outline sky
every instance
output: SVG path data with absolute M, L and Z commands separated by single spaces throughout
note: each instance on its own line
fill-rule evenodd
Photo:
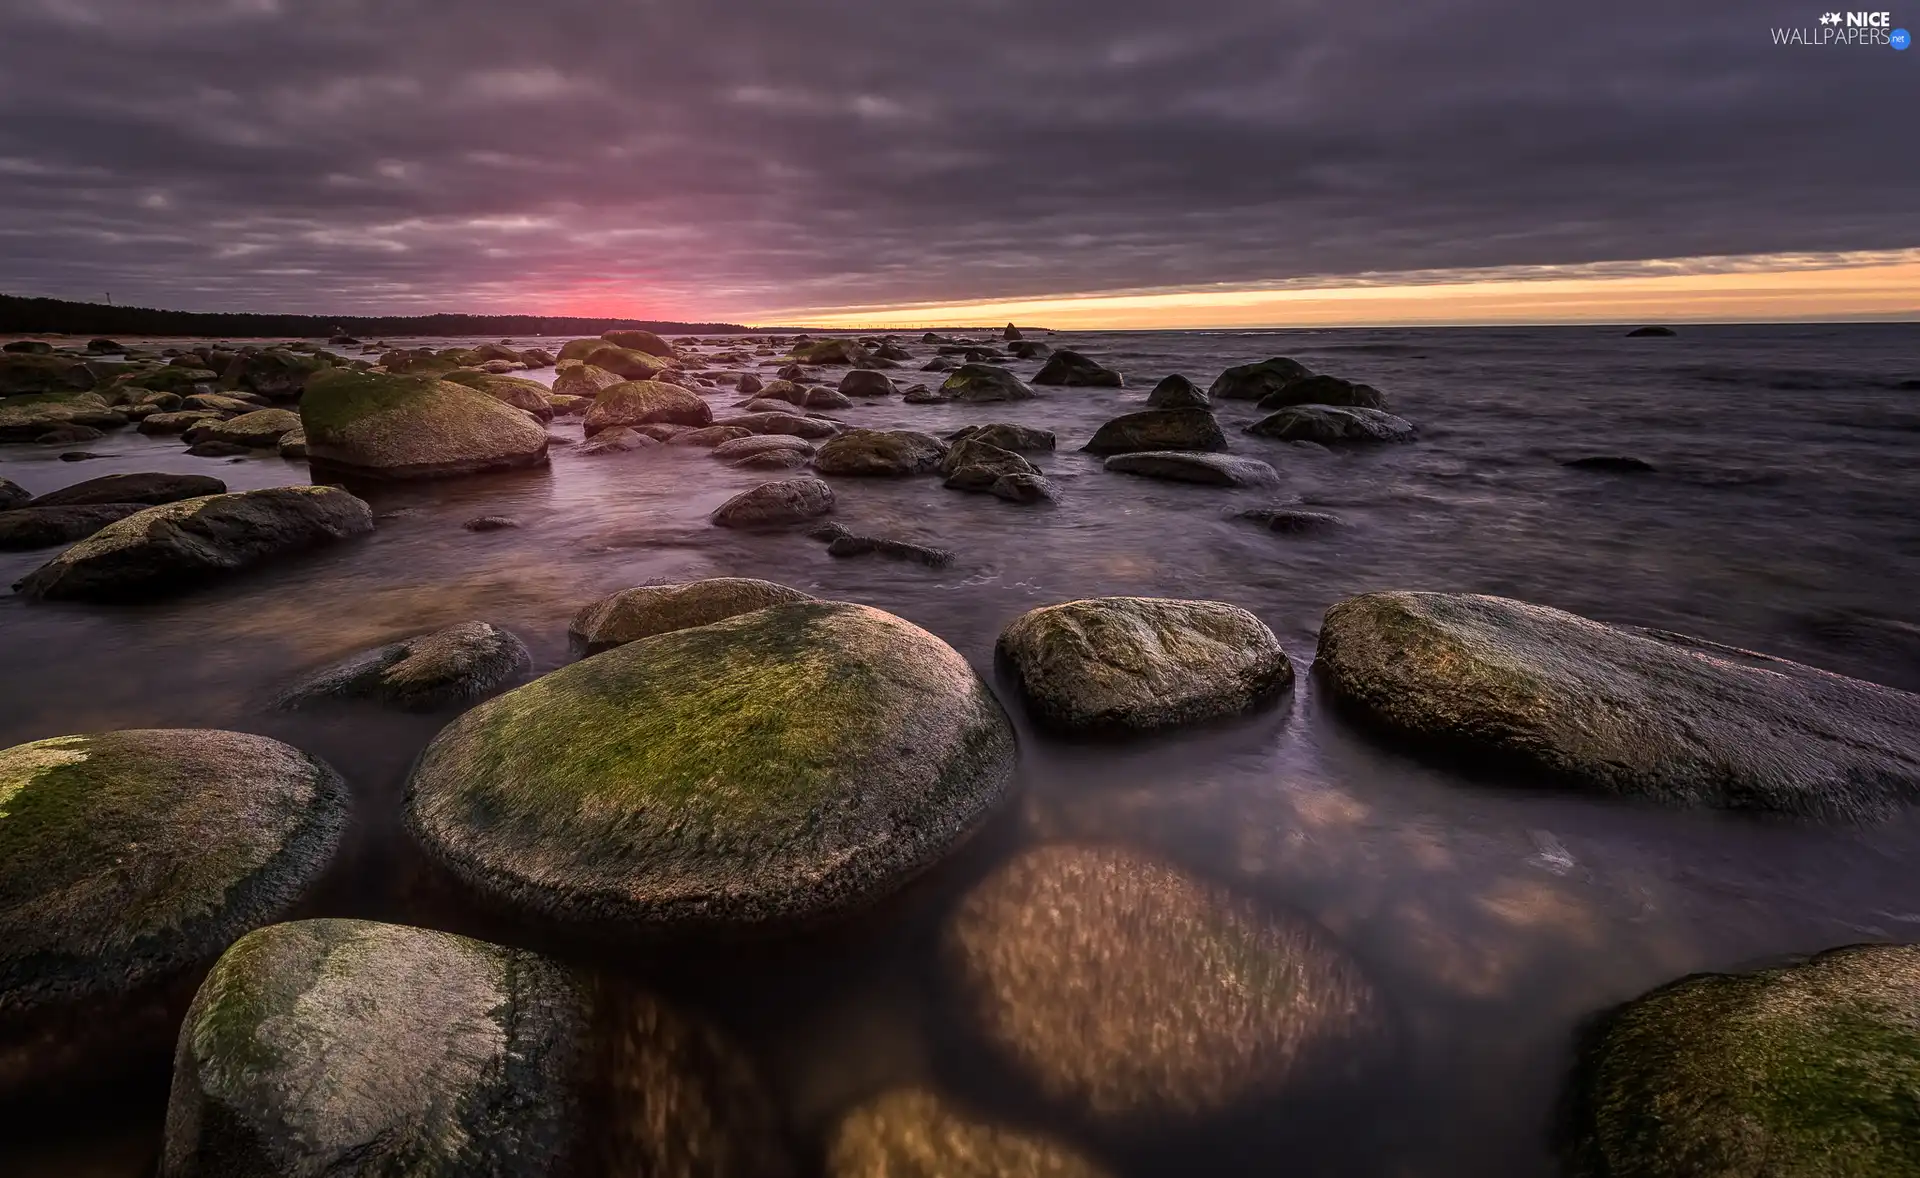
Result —
M 1821 6 L 1771 0 L 1619 0 L 1578 6 L 1529 0 L 1429 0 L 1391 7 L 1344 0 L 544 0 L 0 0 L 0 292 L 185 309 L 336 313 L 508 312 L 858 326 L 1025 321 L 1072 328 L 1920 317 L 1920 160 L 1911 131 L 1920 102 L 1920 50 L 1775 44 L 1775 29 L 1820 29 Z M 1889 23 L 1920 28 L 1920 0 Z

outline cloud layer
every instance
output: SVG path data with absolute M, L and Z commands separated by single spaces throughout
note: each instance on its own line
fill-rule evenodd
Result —
M 751 319 L 769 309 L 947 301 L 1419 270 L 1911 247 L 1920 158 L 1893 138 L 1920 88 L 1920 55 L 1881 48 L 1775 47 L 1768 28 L 1815 24 L 1818 11 L 1739 0 L 1558 6 L 1530 0 L 1431 0 L 1414 14 L 1332 0 L 961 0 L 907 6 L 880 0 L 552 0 L 540 6 L 490 0 L 0 0 L 0 290 L 194 309 L 321 311 L 511 310 Z

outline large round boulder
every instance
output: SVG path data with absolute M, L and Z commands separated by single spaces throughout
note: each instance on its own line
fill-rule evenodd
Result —
M 947 452 L 947 445 L 933 436 L 913 431 L 854 429 L 842 433 L 820 445 L 813 463 L 822 474 L 849 476 L 906 477 L 938 469 Z
M 1260 399 L 1257 408 L 1267 412 L 1298 405 L 1332 405 L 1388 411 L 1390 407 L 1385 396 L 1376 388 L 1329 375 L 1322 374 L 1303 377 L 1288 384 Z
M 1033 384 L 1044 385 L 1098 387 L 1122 387 L 1124 383 L 1123 375 L 1078 352 L 1063 348 L 1052 352 L 1033 379 Z
M 854 370 L 847 373 L 839 383 L 838 392 L 849 397 L 889 397 L 897 392 L 892 382 L 883 372 L 868 370 Z
M 1173 374 L 1162 379 L 1149 394 L 1147 404 L 1150 409 L 1211 409 L 1211 398 L 1199 389 L 1185 375 Z
M 1042 607 L 1022 615 L 1004 630 L 997 643 L 1036 719 L 1053 728 L 1071 731 L 1147 730 L 1244 713 L 1292 684 L 1291 664 L 1271 630 L 1250 612 L 1221 602 L 1109 596 Z
M 1008 402 L 1034 399 L 1037 394 L 1007 368 L 984 363 L 966 363 L 955 369 L 946 378 L 939 390 L 942 399 L 961 403 Z
M 198 497 L 225 493 L 228 487 L 222 480 L 210 476 L 154 472 L 109 475 L 83 481 L 34 498 L 28 505 L 36 508 L 112 504 L 158 505 Z
M 802 365 L 862 367 L 871 363 L 871 355 L 856 341 L 844 338 L 831 338 L 822 340 L 812 341 L 795 346 L 791 354 L 794 363 Z
M 1409 421 L 1380 410 L 1356 407 L 1309 404 L 1283 408 L 1244 429 L 1248 434 L 1288 441 L 1305 441 L 1328 445 L 1412 442 L 1417 436 L 1417 429 Z
M 443 731 L 424 752 L 407 787 L 406 822 L 425 849 L 478 891 L 519 909 L 563 920 L 622 927 L 773 927 L 853 909 L 895 889 L 961 841 L 1007 793 L 1015 757 L 1014 733 L 997 702 L 961 656 L 938 638 L 892 615 L 856 604 L 804 601 L 642 639 L 561 669 L 469 711 Z
M 207 496 L 147 508 L 109 525 L 70 548 L 13 585 L 22 596 L 49 599 L 110 599 L 165 591 L 248 567 L 268 559 L 374 530 L 369 504 L 336 487 L 301 486 Z
M 868 1101 L 846 1114 L 835 1130 L 828 1147 L 826 1178 L 1104 1178 L 1105 1171 L 1066 1145 L 1036 1134 L 1001 1126 L 974 1117 L 925 1089 L 897 1089 Z
M 539 421 L 483 392 L 430 376 L 401 376 L 334 368 L 315 374 L 301 400 L 300 415 L 310 459 L 317 467 L 380 480 L 442 477 L 537 465 L 547 462 L 548 436 Z
M 1385 1005 L 1362 971 L 1324 930 L 1302 919 L 1266 912 L 1167 865 L 1118 849 L 1050 845 L 1025 853 L 995 872 L 962 901 L 947 931 L 947 946 L 969 1014 L 990 1044 L 1049 1101 L 1087 1119 L 1115 1126 L 1143 1116 L 1164 1120 L 1203 1118 L 1285 1094 L 1302 1084 L 1361 1075 L 1378 1060 L 1388 1039 Z
M 629 349 L 604 341 L 599 341 L 591 347 L 579 349 L 572 343 L 563 349 L 560 358 L 564 360 L 578 359 L 587 365 L 610 372 L 628 381 L 642 381 L 657 380 L 675 369 L 673 361 L 636 349 Z
M 1040 470 L 1020 455 L 974 438 L 967 438 L 951 447 L 941 464 L 941 473 L 946 476 L 945 486 L 950 489 L 991 492 L 1004 479 L 1036 479 L 1044 483 Z
M 1920 801 L 1920 697 L 1779 659 L 1661 631 L 1613 627 L 1554 609 L 1496 597 L 1395 591 L 1350 598 L 1327 611 L 1314 669 L 1345 710 L 1384 733 L 1433 750 L 1599 792 L 1687 805 L 1772 811 L 1839 820 L 1872 819 Z
M 1831 950 L 1800 964 L 1739 976 L 1702 974 L 1671 983 L 1610 1013 L 1588 1032 L 1568 1103 L 1572 1172 L 1585 1178 L 1687 1175 L 1693 1178 L 1747 1178 L 1758 1175 L 1858 1178 L 1920 1174 L 1920 945 L 1874 944 Z
M 1228 487 L 1252 487 L 1273 485 L 1281 481 L 1278 473 L 1270 464 L 1256 459 L 1185 451 L 1152 451 L 1117 454 L 1105 460 L 1102 467 L 1109 471 L 1162 480 Z
M 0 1096 L 77 1078 L 96 1068 L 143 1062 L 148 1053 L 163 1054 L 195 974 L 244 931 L 278 918 L 308 890 L 330 859 L 348 815 L 345 786 L 327 766 L 291 747 L 258 735 L 200 730 L 136 730 L 52 738 L 0 751 Z
M 1263 361 L 1228 369 L 1215 379 L 1207 392 L 1211 399 L 1258 401 L 1294 381 L 1314 374 L 1304 365 L 1289 358 L 1276 357 Z
M 573 619 L 568 634 L 574 650 L 591 655 L 661 633 L 707 625 L 771 606 L 814 600 L 809 594 L 779 584 L 751 578 L 721 577 L 677 584 L 641 586 L 620 591 L 584 607 Z
M 508 376 L 470 369 L 461 369 L 447 374 L 444 379 L 478 390 L 545 421 L 555 416 L 551 390 L 538 382 L 525 378 Z
M 331 699 L 367 699 L 404 708 L 425 710 L 480 699 L 504 686 L 531 666 L 531 653 L 513 633 L 482 621 L 470 621 L 363 651 L 311 675 L 279 698 L 278 707 L 292 709 Z
M 717 526 L 735 528 L 769 527 L 787 525 L 829 514 L 835 506 L 835 497 L 830 485 L 820 478 L 806 477 L 765 483 L 733 497 L 712 513 L 711 522 Z
M 555 395 L 593 399 L 602 391 L 624 382 L 620 376 L 579 360 L 562 360 L 557 367 L 552 390 Z
M 637 380 L 623 383 L 600 392 L 593 407 L 587 413 L 583 426 L 588 437 L 603 430 L 622 426 L 631 427 L 657 423 L 701 427 L 714 423 L 711 407 L 697 395 L 681 387 L 650 380 Z
M 1226 437 L 1212 413 L 1205 409 L 1187 408 L 1183 409 L 1150 409 L 1126 414 L 1104 423 L 1083 448 L 1087 452 L 1100 455 L 1153 451 L 1225 452 L 1228 448 Z
M 673 346 L 654 332 L 640 329 L 620 329 L 604 332 L 601 338 L 619 347 L 656 356 L 670 358 L 676 354 Z

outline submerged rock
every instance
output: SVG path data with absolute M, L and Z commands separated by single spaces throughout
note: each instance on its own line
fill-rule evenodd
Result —
M 824 365 L 862 367 L 869 364 L 872 358 L 866 350 L 853 340 L 841 338 L 833 338 L 796 345 L 791 354 L 793 361 L 801 365 Z
M 985 425 L 965 427 L 947 436 L 947 440 L 952 443 L 968 440 L 974 440 L 1017 453 L 1028 452 L 1053 451 L 1056 447 L 1056 436 L 1052 431 L 1008 423 L 993 423 Z
M 498 690 L 531 667 L 531 653 L 514 634 L 485 622 L 470 621 L 361 652 L 312 675 L 275 701 L 278 708 L 295 709 L 328 699 L 365 699 L 412 709 L 430 709 L 481 698 Z
M 1570 468 L 1617 473 L 1653 473 L 1656 469 L 1652 464 L 1636 457 L 1612 455 L 1593 455 L 1566 460 L 1561 464 Z
M 828 541 L 827 554 L 836 558 L 850 558 L 871 555 L 878 555 L 898 560 L 912 561 L 934 568 L 950 566 L 956 555 L 950 550 L 882 537 L 862 536 L 833 524 L 813 535 Z
M 894 889 L 954 847 L 1001 799 L 1009 786 L 1015 754 L 1012 727 L 963 657 L 932 635 L 879 610 L 845 603 L 802 602 L 646 638 L 561 669 L 465 713 L 433 741 L 412 774 L 405 808 L 408 826 L 430 852 L 476 889 L 519 908 L 567 920 L 645 926 L 763 926 L 802 921 L 859 906 Z
M 759 609 L 813 599 L 809 594 L 767 581 L 749 578 L 720 577 L 676 584 L 641 586 L 621 591 L 584 607 L 574 618 L 569 628 L 570 643 L 576 652 L 594 654 L 662 633 L 710 624 Z
M 84 362 L 70 356 L 11 352 L 0 354 L 0 396 L 13 397 L 23 394 L 72 393 L 93 388 L 97 379 Z
M 39 435 L 33 439 L 35 443 L 46 446 L 63 445 L 97 440 L 104 436 L 104 432 L 91 426 L 61 425 Z
M 1300 405 L 1327 405 L 1357 407 L 1386 411 L 1390 408 L 1385 396 L 1376 388 L 1328 375 L 1313 375 L 1300 378 L 1261 398 L 1257 407 L 1264 412 Z
M 144 509 L 147 505 L 134 503 L 42 507 L 29 507 L 0 511 L 0 551 L 21 551 L 67 544 L 86 538 L 108 525 Z
M 1914 1114 L 1920 1087 L 1920 946 L 1875 944 L 1830 950 L 1798 965 L 1743 975 L 1700 974 L 1666 985 L 1608 1014 L 1587 1036 L 1568 1104 L 1572 1172 L 1582 1175 L 1688 1175 L 1700 1178 L 1746 1178 L 1753 1175 L 1911 1175 L 1920 1156 L 1920 1118 Z
M 579 360 L 567 360 L 559 363 L 552 388 L 554 395 L 580 397 L 592 400 L 601 392 L 624 382 L 623 377 Z
M 906 430 L 887 431 L 854 429 L 842 433 L 821 445 L 815 455 L 814 465 L 823 474 L 846 476 L 905 477 L 937 470 L 947 452 L 947 444 L 930 435 Z
M 790 435 L 751 435 L 728 441 L 716 446 L 713 451 L 713 457 L 725 461 L 734 461 L 751 456 L 771 452 L 790 452 L 800 454 L 810 459 L 814 452 L 814 446 L 804 439 Z
M 346 787 L 326 765 L 280 742 L 249 734 L 193 730 L 134 730 L 52 738 L 0 751 L 0 1048 L 0 1094 L 11 1096 L 164 1056 L 193 976 L 244 931 L 275 919 L 303 895 L 326 867 L 347 819 Z
M 1210 409 L 1212 405 L 1211 398 L 1183 375 L 1173 374 L 1162 379 L 1149 394 L 1147 404 L 1150 409 Z
M 814 388 L 805 391 L 802 403 L 805 408 L 819 410 L 847 409 L 854 404 L 851 398 L 833 389 Z
M 1325 445 L 1412 442 L 1418 432 L 1410 422 L 1388 413 L 1368 408 L 1321 405 L 1296 405 L 1280 410 L 1245 429 L 1245 433 L 1288 441 L 1309 441 Z
M 34 498 L 31 493 L 9 479 L 0 476 L 0 510 L 9 510 L 29 504 Z
M 822 479 L 807 477 L 762 484 L 729 500 L 712 514 L 711 523 L 724 527 L 752 527 L 785 525 L 823 516 L 834 509 L 834 495 L 830 486 Z
M 110 504 L 158 505 L 201 496 L 226 493 L 227 487 L 224 482 L 211 476 L 154 472 L 110 475 L 83 481 L 35 498 L 28 505 L 36 508 Z
M 1066 1145 L 1035 1134 L 998 1126 L 971 1116 L 926 1090 L 906 1089 L 889 1092 L 854 1109 L 837 1125 L 828 1148 L 826 1178 L 1106 1178 L 1103 1170 Z
M 302 429 L 302 421 L 298 414 L 282 409 L 263 409 L 243 414 L 228 420 L 203 423 L 189 431 L 188 440 L 197 445 L 206 442 L 219 443 L 238 447 L 242 449 L 275 448 L 286 434 Z
M 1125 384 L 1122 374 L 1106 367 L 1078 352 L 1063 348 L 1052 352 L 1033 380 L 1033 384 L 1044 385 L 1096 387 L 1121 387 Z
M 207 410 L 184 410 L 175 412 L 161 412 L 148 414 L 140 419 L 137 428 L 140 434 L 152 436 L 165 436 L 182 434 L 197 426 L 226 420 L 226 415 L 217 411 Z
M 689 430 L 674 437 L 670 443 L 675 445 L 716 448 L 724 444 L 754 437 L 751 432 L 742 427 L 725 425 L 713 425 Z
M 539 422 L 486 393 L 429 376 L 396 376 L 331 368 L 312 377 L 299 411 L 311 461 L 317 466 L 371 478 L 399 480 L 444 477 L 538 465 L 547 462 L 548 437 Z
M 716 424 L 744 427 L 756 434 L 783 434 L 808 439 L 829 439 L 840 432 L 840 426 L 831 421 L 820 418 L 780 412 L 763 412 L 730 417 Z
M 1237 400 L 1258 401 L 1278 391 L 1289 383 L 1313 375 L 1312 371 L 1304 365 L 1289 358 L 1277 357 L 1263 361 L 1228 369 L 1215 379 L 1208 391 L 1209 398 L 1220 400 Z
M 895 394 L 896 390 L 890 379 L 882 372 L 866 370 L 854 370 L 846 374 L 839 383 L 838 390 L 842 395 L 849 397 L 888 397 Z
M 1337 530 L 1345 525 L 1339 516 L 1328 513 L 1281 507 L 1264 507 L 1239 511 L 1235 517 L 1257 523 L 1272 532 L 1290 534 L 1303 534 Z
M 674 347 L 654 332 L 638 329 L 620 329 L 604 332 L 600 338 L 619 347 L 656 356 L 669 358 L 675 355 Z
M 208 496 L 147 508 L 101 529 L 17 582 L 13 588 L 24 597 L 51 599 L 110 599 L 162 592 L 251 566 L 269 558 L 372 531 L 373 523 L 368 504 L 337 487 L 302 486 Z
M 1643 326 L 1635 329 L 1627 333 L 1628 338 L 1667 337 L 1673 337 L 1678 334 L 1673 328 L 1664 326 Z
M 940 386 L 941 399 L 961 403 L 1010 402 L 1034 399 L 1037 394 L 1008 369 L 990 364 L 969 362 L 953 370 Z
M 108 428 L 126 424 L 127 417 L 94 393 L 72 392 L 7 397 L 0 400 L 0 442 L 31 441 L 52 430 L 65 426 Z
M 1269 628 L 1248 611 L 1221 602 L 1109 596 L 1043 607 L 1016 618 L 1001 634 L 995 651 L 1007 661 L 1034 717 L 1052 728 L 1070 731 L 1151 730 L 1248 712 L 1293 682 L 1292 665 Z
M 657 423 L 701 427 L 713 424 L 712 408 L 697 395 L 681 387 L 654 381 L 628 381 L 603 391 L 585 417 L 584 430 L 588 436 L 619 426 L 634 427 Z
M 1117 454 L 1103 463 L 1105 470 L 1164 480 L 1233 487 L 1271 486 L 1280 481 L 1278 473 L 1267 463 L 1254 459 L 1180 451 Z
M 627 427 L 612 427 L 598 433 L 572 449 L 572 453 L 580 455 L 597 455 L 632 451 L 662 444 L 659 440 Z
M 1212 413 L 1205 409 L 1151 409 L 1129 413 L 1104 423 L 1083 448 L 1086 452 L 1102 455 L 1155 451 L 1225 452 L 1228 448 L 1226 437 Z
M 1382 1056 L 1388 1027 L 1383 1000 L 1330 935 L 1306 920 L 1261 912 L 1225 892 L 1163 864 L 1118 850 L 1053 845 L 1026 852 L 978 885 L 956 910 L 945 940 L 973 1018 L 990 1043 L 1053 1103 L 1089 1119 L 1117 1125 L 1142 1116 L 1163 1119 L 1201 1118 L 1303 1086 L 1362 1074 Z
M 1352 597 L 1329 610 L 1321 631 L 1316 669 L 1339 704 L 1380 731 L 1444 753 L 1468 756 L 1599 792 L 1688 805 L 1773 811 L 1838 820 L 1876 819 L 1920 800 L 1920 697 L 1790 662 L 1660 631 L 1618 628 L 1552 609 L 1502 598 L 1454 594 L 1394 592 Z

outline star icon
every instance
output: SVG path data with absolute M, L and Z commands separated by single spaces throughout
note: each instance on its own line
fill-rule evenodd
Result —
M 1830 12 L 1823 15 L 1820 19 L 1821 25 L 1837 25 L 1841 23 L 1842 18 L 1841 14 Z

